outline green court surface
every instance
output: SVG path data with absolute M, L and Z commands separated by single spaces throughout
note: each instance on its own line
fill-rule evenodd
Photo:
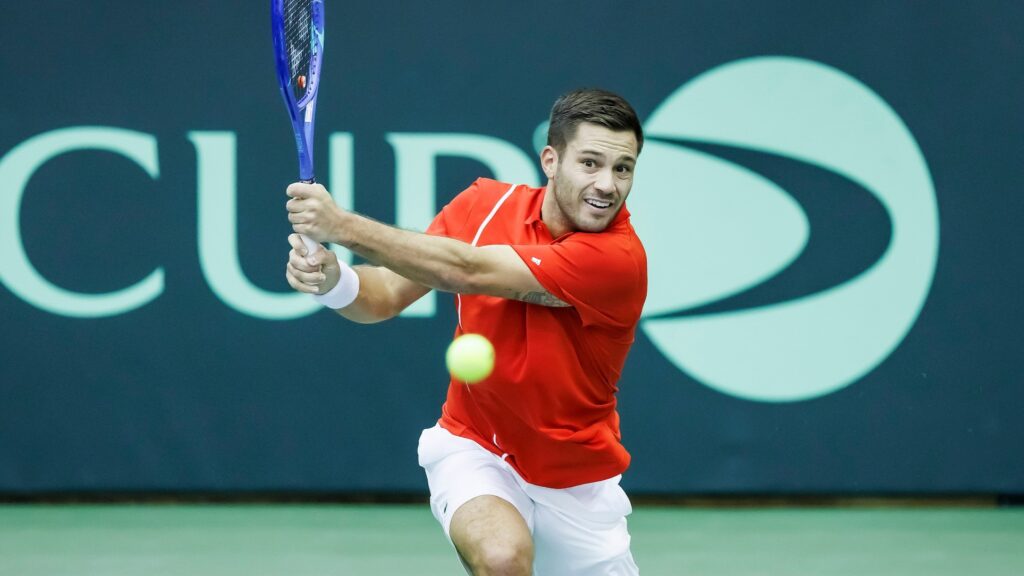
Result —
M 412 575 L 423 576 L 464 574 L 452 550 L 425 505 L 244 504 L 44 505 L 0 505 L 0 574 L 7 576 L 234 575 Z M 736 509 L 639 506 L 630 518 L 634 555 L 644 575 L 762 575 L 865 576 L 1024 575 L 1024 508 L 846 508 Z

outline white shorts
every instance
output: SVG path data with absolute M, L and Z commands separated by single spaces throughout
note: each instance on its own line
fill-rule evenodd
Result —
M 628 498 L 619 485 L 620 476 L 601 481 L 563 489 L 551 489 L 527 483 L 507 462 L 470 440 L 456 436 L 436 424 L 421 434 L 418 450 L 419 463 L 426 473 L 430 491 L 430 508 L 450 539 L 449 529 L 452 517 L 458 508 L 479 495 L 493 495 L 508 501 L 521 513 L 533 535 L 535 555 L 534 572 L 535 576 L 615 576 L 640 574 L 631 554 L 626 518 L 632 511 Z

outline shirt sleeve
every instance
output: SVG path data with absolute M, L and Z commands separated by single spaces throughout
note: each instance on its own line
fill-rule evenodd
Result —
M 646 257 L 638 240 L 622 233 L 575 233 L 556 243 L 547 245 L 517 245 L 513 248 L 545 289 L 550 293 L 576 309 L 585 325 L 602 325 L 622 328 L 631 327 L 638 321 L 646 295 L 647 286 Z

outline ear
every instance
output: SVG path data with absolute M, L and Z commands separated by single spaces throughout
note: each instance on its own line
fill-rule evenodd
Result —
M 557 170 L 559 160 L 558 153 L 552 146 L 545 146 L 540 155 L 542 169 L 545 175 L 549 179 L 553 179 Z

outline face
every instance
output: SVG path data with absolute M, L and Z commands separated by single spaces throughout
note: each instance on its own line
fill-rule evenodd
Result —
M 542 166 L 549 180 L 547 193 L 544 200 L 542 218 L 555 237 L 573 231 L 600 232 L 610 224 L 621 209 L 630 191 L 638 152 L 636 136 L 632 131 L 614 131 L 598 124 L 583 123 L 578 126 L 574 136 L 567 144 L 562 155 L 549 145 L 541 153 Z

